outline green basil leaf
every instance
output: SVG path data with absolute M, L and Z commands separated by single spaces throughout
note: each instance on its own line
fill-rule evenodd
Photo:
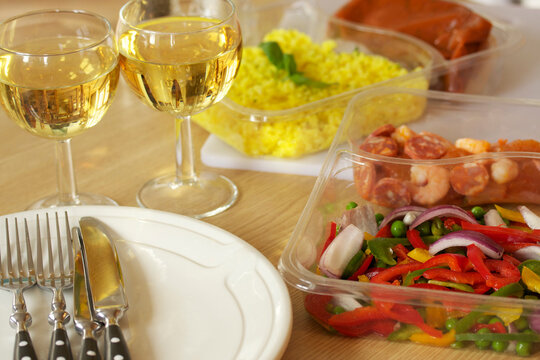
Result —
M 284 54 L 283 57 L 283 64 L 284 68 L 290 76 L 296 73 L 297 73 L 297 69 L 295 60 L 292 54 Z
M 270 42 L 264 42 L 259 45 L 268 58 L 270 62 L 274 65 L 279 69 L 284 69 L 283 53 L 278 43 L 272 41 Z

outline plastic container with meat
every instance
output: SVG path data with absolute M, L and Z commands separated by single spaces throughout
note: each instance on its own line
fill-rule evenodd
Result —
M 523 204 L 540 213 L 540 153 L 536 147 L 540 112 L 540 100 L 510 99 L 386 87 L 368 91 L 352 99 L 313 190 L 280 260 L 278 268 L 288 283 L 306 293 L 305 304 L 307 311 L 327 328 L 342 335 L 364 337 L 371 339 L 400 340 L 388 335 L 400 328 L 405 334 L 409 324 L 424 326 L 423 319 L 447 335 L 443 322 L 454 316 L 467 321 L 482 312 L 503 319 L 506 333 L 513 331 L 513 322 L 521 318 L 540 325 L 540 301 L 537 297 L 501 297 L 461 291 L 441 291 L 434 284 L 424 287 L 399 286 L 331 277 L 319 270 L 323 251 L 333 231 L 342 232 L 345 212 L 350 202 L 355 202 L 359 208 L 369 206 L 373 212 L 387 215 L 400 206 L 434 208 L 438 204 L 456 204 L 465 209 L 471 209 L 475 203 L 487 207 L 496 203 L 511 210 L 517 204 Z M 368 137 L 359 134 L 358 129 L 363 129 L 365 118 L 378 117 L 382 123 L 412 101 L 424 101 L 424 111 L 402 128 L 380 127 Z M 437 338 L 422 335 L 427 344 L 449 347 L 456 338 L 466 338 L 470 335 L 442 336 L 440 331 Z M 341 328 L 329 326 L 328 319 L 334 315 L 327 309 L 354 307 L 341 317 L 348 325 Z M 398 322 L 377 311 L 386 307 L 408 312 Z M 512 339 L 518 335 L 488 335 L 495 339 Z M 485 141 L 466 141 L 456 147 L 455 140 L 468 138 Z M 540 331 L 525 337 L 540 342 Z M 377 241 L 380 237 L 370 240 L 364 232 L 364 242 Z M 535 343 L 534 354 L 538 354 L 540 347 Z M 392 247 L 388 254 L 398 254 Z M 483 326 L 476 323 L 474 332 Z M 422 182 L 415 183 L 411 180 L 421 178 Z

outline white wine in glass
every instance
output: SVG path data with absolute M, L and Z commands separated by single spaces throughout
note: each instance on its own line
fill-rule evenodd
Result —
M 236 186 L 226 177 L 210 172 L 196 171 L 191 136 L 191 116 L 206 109 L 222 99 L 227 93 L 237 73 L 241 60 L 242 38 L 234 4 L 229 0 L 198 1 L 194 0 L 148 1 L 131 0 L 121 10 L 117 30 L 117 38 L 120 54 L 120 66 L 125 80 L 139 97 L 152 108 L 172 115 L 176 118 L 177 160 L 176 173 L 152 179 L 144 185 L 136 197 L 140 206 L 173 212 L 197 218 L 202 218 L 220 213 L 230 207 L 236 200 L 238 193 Z
M 56 140 L 58 193 L 35 202 L 28 208 L 39 208 L 69 205 L 117 205 L 114 201 L 102 195 L 77 193 L 70 147 L 70 139 L 94 126 L 100 121 L 110 105 L 115 94 L 119 78 L 118 53 L 110 23 L 102 16 L 82 11 L 47 10 L 28 13 L 9 19 L 0 24 L 0 103 L 7 113 L 20 127 L 37 136 Z

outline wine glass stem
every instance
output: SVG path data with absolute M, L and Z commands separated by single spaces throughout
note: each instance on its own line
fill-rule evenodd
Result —
M 79 203 L 76 186 L 71 149 L 71 139 L 66 139 L 56 141 L 56 156 L 57 178 L 58 193 L 59 203 L 62 205 L 75 205 Z
M 196 181 L 196 175 L 195 166 L 191 127 L 191 119 L 190 115 L 185 117 L 177 117 L 175 122 L 176 130 L 176 174 L 177 180 L 185 182 L 186 181 Z

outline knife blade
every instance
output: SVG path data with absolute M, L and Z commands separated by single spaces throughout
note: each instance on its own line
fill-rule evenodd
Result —
M 73 312 L 75 327 L 76 331 L 82 336 L 82 344 L 78 359 L 81 360 L 101 360 L 101 358 L 95 334 L 100 328 L 101 324 L 94 318 L 91 301 L 88 296 L 87 284 L 85 280 L 83 259 L 86 255 L 82 238 L 80 227 L 73 227 L 73 238 L 77 240 L 74 244 L 76 249 L 73 298 L 74 300 L 74 308 Z
M 105 360 L 120 359 L 129 360 L 130 356 L 128 347 L 118 322 L 128 307 L 128 303 L 124 287 L 122 272 L 113 239 L 109 235 L 110 230 L 98 219 L 91 217 L 83 217 L 79 221 L 82 237 L 82 241 L 86 256 L 82 257 L 85 270 L 85 279 L 88 285 L 88 293 L 96 318 L 104 324 L 104 356 Z

